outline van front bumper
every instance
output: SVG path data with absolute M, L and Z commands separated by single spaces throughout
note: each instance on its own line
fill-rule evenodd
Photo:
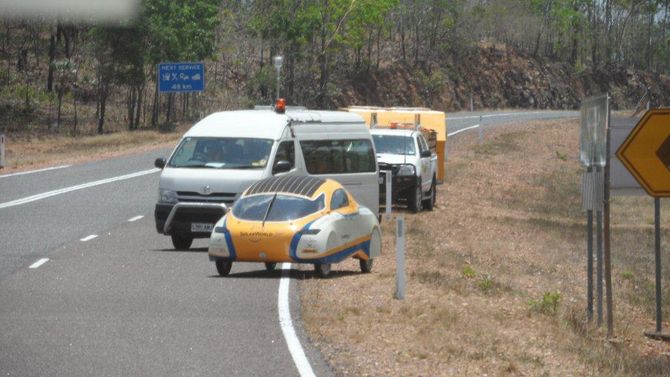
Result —
M 215 224 L 227 211 L 228 207 L 223 203 L 184 202 L 175 204 L 164 204 L 160 203 L 156 204 L 154 213 L 157 232 L 165 235 L 178 234 L 182 235 L 187 234 L 193 236 L 194 238 L 209 237 L 210 232 L 192 232 L 191 227 L 193 223 L 210 224 Z

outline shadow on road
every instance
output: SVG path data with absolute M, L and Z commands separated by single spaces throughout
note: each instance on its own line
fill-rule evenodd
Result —
M 266 271 L 263 266 L 262 269 L 237 273 L 232 273 L 227 276 L 213 275 L 207 276 L 210 278 L 241 279 L 277 279 L 282 277 L 282 270 L 278 269 L 271 271 Z M 305 280 L 315 278 L 319 278 L 313 270 L 307 270 L 289 269 L 289 278 L 299 280 Z M 346 277 L 361 274 L 361 272 L 344 270 L 341 271 L 333 270 L 326 279 L 333 279 Z

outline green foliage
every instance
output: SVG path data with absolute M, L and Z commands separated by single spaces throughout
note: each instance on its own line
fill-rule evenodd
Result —
M 531 313 L 534 312 L 554 316 L 557 314 L 557 310 L 561 300 L 561 296 L 560 292 L 556 291 L 557 292 L 546 292 L 541 299 L 537 300 L 531 299 L 528 302 L 528 306 Z
M 218 11 L 221 0 L 144 0 L 144 15 L 147 25 L 147 33 L 150 62 L 156 64 L 162 61 L 199 61 L 212 55 L 215 50 L 215 30 L 219 23 Z
M 463 276 L 467 278 L 473 278 L 476 276 L 476 272 L 472 266 L 470 265 L 466 265 L 463 267 L 462 274 Z
M 477 283 L 478 288 L 483 292 L 485 293 L 489 293 L 494 287 L 494 282 L 492 277 L 488 275 L 483 275 L 479 281 Z

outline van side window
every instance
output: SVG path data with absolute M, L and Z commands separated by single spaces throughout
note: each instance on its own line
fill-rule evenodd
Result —
M 280 161 L 288 161 L 290 164 L 292 170 L 295 165 L 295 153 L 294 140 L 284 141 L 279 144 L 277 150 L 274 161 L 274 166 Z
M 331 200 L 331 204 L 330 206 L 331 210 L 335 210 L 344 207 L 348 206 L 349 204 L 348 198 L 346 192 L 342 189 L 337 189 L 333 194 Z
M 374 152 L 371 141 L 367 139 L 359 140 L 304 140 L 299 142 L 303 153 L 307 170 L 309 174 L 332 174 L 351 173 L 376 172 L 376 165 Z

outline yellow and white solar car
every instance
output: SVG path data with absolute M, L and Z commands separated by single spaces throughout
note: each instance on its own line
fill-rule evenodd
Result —
M 361 272 L 371 272 L 373 259 L 381 254 L 381 233 L 377 216 L 368 208 L 358 204 L 350 193 L 336 181 L 313 176 L 284 175 L 264 179 L 250 186 L 242 195 L 227 214 L 216 223 L 209 242 L 209 257 L 216 265 L 218 273 L 222 276 L 229 275 L 233 261 L 264 262 L 267 270 L 273 270 L 278 262 L 306 263 L 314 264 L 317 275 L 324 277 L 330 273 L 331 265 L 350 257 L 359 259 Z

